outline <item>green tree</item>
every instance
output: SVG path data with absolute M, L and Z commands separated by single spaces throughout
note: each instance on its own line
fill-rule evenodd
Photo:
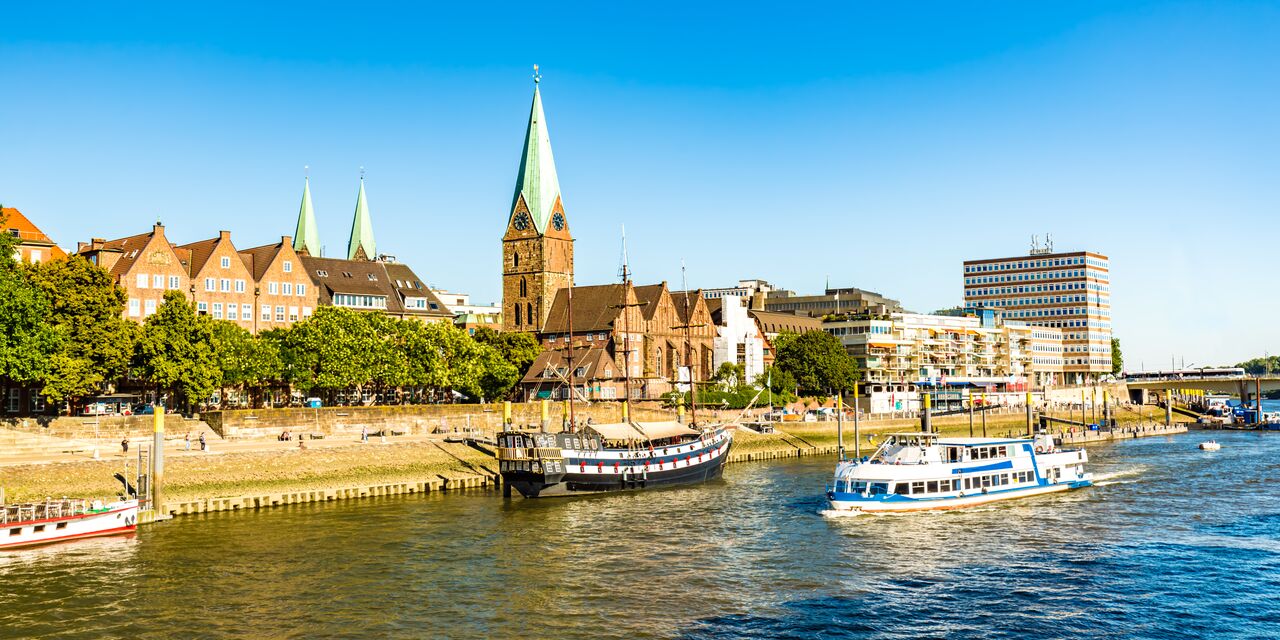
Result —
M 450 323 L 433 323 L 425 326 L 440 357 L 439 366 L 432 373 L 430 386 L 447 392 L 457 391 L 473 398 L 488 397 L 485 386 L 486 378 L 500 381 L 517 376 L 514 364 L 505 360 L 497 349 L 474 339 L 462 329 Z
M 0 377 L 21 385 L 31 385 L 47 379 L 52 356 L 60 350 L 62 337 L 47 320 L 50 308 L 48 300 L 41 289 L 32 284 L 27 275 L 27 269 L 14 257 L 18 239 L 9 234 L 0 234 Z
M 1280 372 L 1280 356 L 1267 356 L 1252 359 L 1244 362 L 1238 363 L 1236 366 L 1244 369 L 1247 374 L 1252 375 L 1262 375 Z
M 757 378 L 756 383 L 759 387 L 770 389 L 772 393 L 772 401 L 774 405 L 787 404 L 796 400 L 795 392 L 797 385 L 794 377 L 789 372 L 774 365 L 768 368 Z
M 1118 376 L 1123 372 L 1123 358 L 1119 339 L 1113 337 L 1111 340 L 1111 353 L 1112 365 L 1111 374 Z
M 823 331 L 813 330 L 782 342 L 780 348 L 775 340 L 776 356 L 775 367 L 792 375 L 801 394 L 823 395 L 838 391 L 851 390 L 858 377 L 857 364 L 835 337 Z
M 360 394 L 374 380 L 379 364 L 387 358 L 385 350 L 387 343 L 377 331 L 378 314 L 364 313 L 341 307 L 320 307 L 310 318 L 294 325 L 284 336 L 282 357 L 290 382 L 307 391 L 318 389 L 329 393 L 331 399 L 334 391 L 354 388 Z
M 486 367 L 481 380 L 482 397 L 496 399 L 509 397 L 516 384 L 527 374 L 529 368 L 543 350 L 542 346 L 531 333 L 519 332 L 500 332 L 483 326 L 474 332 L 475 341 L 494 350 L 500 360 L 512 366 L 492 366 Z
M 227 400 L 226 389 L 231 388 L 244 391 L 260 388 L 280 379 L 282 366 L 280 355 L 276 342 L 269 338 L 255 336 L 234 322 L 223 320 L 212 320 L 211 340 L 215 362 L 219 371 L 219 388 L 224 392 L 219 394 L 224 404 Z
M 165 293 L 163 302 L 158 310 L 145 321 L 134 360 L 135 372 L 159 390 L 170 390 L 187 406 L 204 401 L 221 383 L 221 371 L 214 355 L 212 319 L 196 314 L 180 291 L 170 290 Z
M 124 375 L 134 351 L 139 331 L 139 326 L 122 318 L 127 295 L 108 272 L 81 256 L 73 256 L 66 259 L 46 262 L 28 269 L 30 279 L 43 293 L 49 304 L 48 322 L 60 336 L 60 349 L 52 355 L 45 377 L 42 393 L 50 402 L 59 403 L 102 391 L 105 383 Z

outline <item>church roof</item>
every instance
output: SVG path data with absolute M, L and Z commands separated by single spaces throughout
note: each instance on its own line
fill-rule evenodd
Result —
M 545 117 L 539 91 L 536 84 L 533 101 L 511 209 L 514 211 L 522 195 L 538 233 L 545 233 L 556 201 L 561 195 Z
M 573 287 L 573 329 L 575 333 L 611 330 L 614 322 L 618 317 L 623 299 L 623 284 L 608 284 L 606 285 L 580 286 Z M 562 288 L 557 291 L 548 314 L 543 333 L 568 333 L 568 288 Z
M 312 255 L 319 256 L 321 252 L 317 224 L 313 208 L 308 179 L 304 180 L 304 190 L 294 237 L 293 246 L 295 251 L 306 251 Z
M 368 260 L 375 260 L 377 256 L 371 219 L 367 204 L 363 176 L 360 183 L 351 233 L 348 248 L 348 260 L 356 260 L 362 249 L 364 258 Z

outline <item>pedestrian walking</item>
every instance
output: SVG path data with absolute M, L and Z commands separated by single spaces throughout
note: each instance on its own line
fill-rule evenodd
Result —
M 201 432 L 199 437 L 200 451 L 207 451 L 207 446 L 205 434 Z
M 362 443 L 368 443 L 368 431 L 367 426 L 362 426 L 361 439 Z
M 190 432 L 188 431 L 184 437 L 184 451 L 190 451 L 191 445 L 191 441 Z
M 125 454 L 128 452 L 129 444 L 129 440 L 126 435 L 121 442 L 122 450 Z

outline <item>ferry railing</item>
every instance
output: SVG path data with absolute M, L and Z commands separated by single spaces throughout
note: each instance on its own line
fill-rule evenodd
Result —
M 5 505 L 0 509 L 0 524 L 6 524 L 75 516 L 84 514 L 88 512 L 88 504 L 86 500 L 80 499 L 65 499 Z

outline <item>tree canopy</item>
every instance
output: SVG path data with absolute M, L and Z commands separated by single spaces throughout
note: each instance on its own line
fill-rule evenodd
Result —
M 837 338 L 823 331 L 813 330 L 798 335 L 781 333 L 774 342 L 776 354 L 775 367 L 793 376 L 800 395 L 823 395 L 852 389 L 859 376 L 856 362 L 846 351 Z

